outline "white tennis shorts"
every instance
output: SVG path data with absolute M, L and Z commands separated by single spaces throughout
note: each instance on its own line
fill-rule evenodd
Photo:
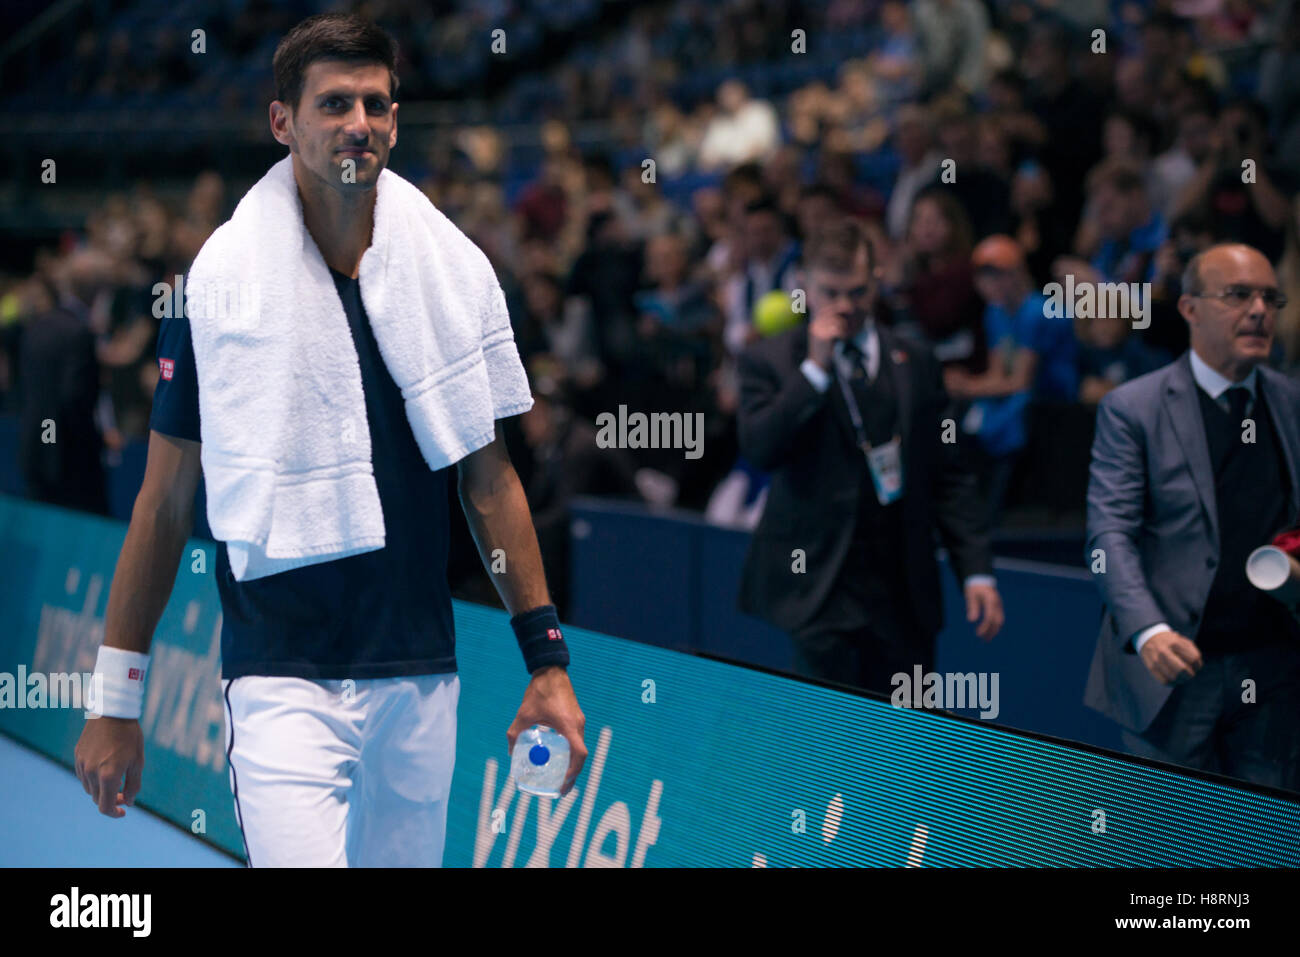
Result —
M 335 866 L 386 867 L 441 867 L 455 751 L 459 678 L 455 673 L 351 681 L 252 676 L 221 681 L 226 705 L 226 749 L 237 818 L 243 837 L 249 867 Z

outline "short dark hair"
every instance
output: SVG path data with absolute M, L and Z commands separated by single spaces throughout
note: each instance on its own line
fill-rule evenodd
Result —
M 908 218 L 909 228 L 917 206 L 921 201 L 932 201 L 950 227 L 949 254 L 965 260 L 969 259 L 974 245 L 974 231 L 967 207 L 951 187 L 940 183 L 933 183 L 919 190 L 913 199 L 911 211 Z
M 758 213 L 768 213 L 780 219 L 783 218 L 783 213 L 773 194 L 765 192 L 746 204 L 745 209 L 746 215 Z
M 868 269 L 875 269 L 875 254 L 873 245 L 868 234 L 856 220 L 845 215 L 831 220 L 815 229 L 804 245 L 802 252 L 802 266 L 807 270 L 818 268 L 841 273 L 850 271 L 853 267 L 860 250 L 865 246 L 868 254 Z
M 737 186 L 746 183 L 761 186 L 763 182 L 762 168 L 757 162 L 748 161 L 732 168 L 723 178 L 723 189 L 726 194 L 731 195 Z
M 1141 167 L 1129 159 L 1116 157 L 1103 161 L 1088 174 L 1087 185 L 1089 190 L 1096 190 L 1107 185 L 1122 194 L 1129 194 L 1145 189 L 1146 183 Z
M 1149 114 L 1139 110 L 1127 108 L 1116 108 L 1107 115 L 1107 119 L 1116 118 L 1127 124 L 1133 132 L 1135 138 L 1145 143 L 1148 152 L 1154 153 L 1160 145 L 1161 127 Z
M 1019 70 L 1013 67 L 1008 67 L 998 71 L 992 76 L 991 80 L 1008 86 L 1015 90 L 1020 96 L 1024 97 L 1028 91 L 1027 79 Z
M 381 64 L 388 68 L 390 75 L 390 95 L 395 100 L 399 84 L 396 69 L 398 52 L 395 40 L 385 31 L 370 20 L 355 14 L 327 13 L 308 17 L 292 28 L 279 43 L 272 60 L 277 99 L 296 110 L 301 98 L 307 69 L 312 63 L 322 60 L 339 60 L 354 64 Z
M 841 200 L 840 192 L 834 187 L 825 181 L 819 180 L 802 186 L 799 193 L 799 200 L 821 197 L 826 199 L 838 205 Z
M 1226 112 L 1230 110 L 1238 110 L 1247 114 L 1266 135 L 1268 131 L 1270 118 L 1268 110 L 1261 101 L 1254 97 L 1243 95 L 1231 98 L 1221 106 L 1221 112 Z

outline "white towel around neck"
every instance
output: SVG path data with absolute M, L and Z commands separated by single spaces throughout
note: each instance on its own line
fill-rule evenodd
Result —
M 306 227 L 291 160 L 287 155 L 247 192 L 231 217 L 204 243 L 187 276 L 185 294 L 199 384 L 201 450 L 209 523 L 215 537 L 226 543 L 234 579 L 244 581 L 384 547 L 386 528 L 371 465 L 371 444 L 356 348 L 331 272 Z M 530 409 L 532 401 L 500 285 L 486 256 L 417 187 L 388 169 L 378 177 L 372 240 L 359 265 L 360 296 L 384 362 L 403 396 L 408 420 L 429 469 L 442 469 L 494 440 L 495 420 Z

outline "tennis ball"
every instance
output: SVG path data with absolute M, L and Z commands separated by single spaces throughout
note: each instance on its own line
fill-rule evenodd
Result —
M 793 310 L 790 294 L 783 290 L 774 290 L 760 297 L 754 305 L 752 318 L 755 326 L 764 337 L 769 337 L 780 333 L 799 325 L 803 317 Z

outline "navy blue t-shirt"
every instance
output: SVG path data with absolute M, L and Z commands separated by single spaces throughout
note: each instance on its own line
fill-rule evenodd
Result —
M 314 679 L 369 679 L 456 671 L 454 625 L 447 576 L 451 466 L 434 472 L 425 462 L 405 414 L 404 401 L 383 360 L 362 304 L 359 281 L 330 269 L 350 326 L 359 362 L 372 449 L 372 467 L 384 518 L 385 548 L 242 582 L 233 579 L 225 543 L 219 543 L 216 568 L 222 611 L 222 678 L 248 675 L 293 676 Z M 179 438 L 201 442 L 197 374 L 188 321 L 181 319 L 163 319 L 157 344 L 161 372 L 153 402 L 150 429 Z

